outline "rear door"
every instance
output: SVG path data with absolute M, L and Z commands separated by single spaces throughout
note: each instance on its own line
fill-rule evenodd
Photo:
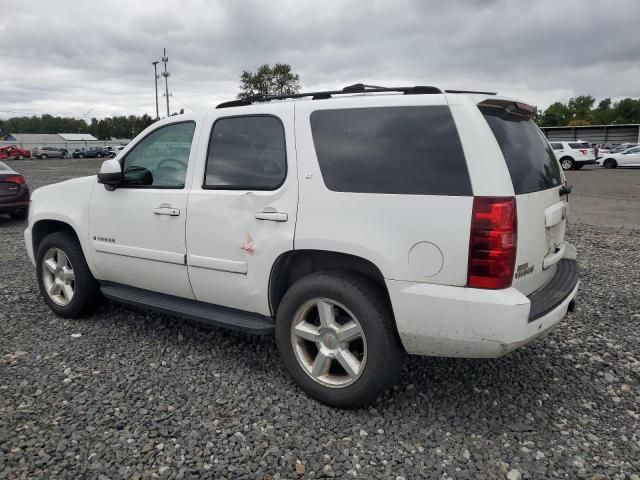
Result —
M 512 181 L 517 204 L 518 240 L 513 286 L 526 295 L 540 288 L 550 280 L 555 273 L 555 265 L 563 258 L 569 247 L 564 241 L 567 221 L 568 203 L 566 197 L 561 197 L 560 191 L 565 179 L 552 149 L 542 133 L 528 116 L 508 111 L 501 106 L 480 106 L 481 111 L 495 136 L 505 159 Z
M 208 137 L 208 147 L 205 161 L 198 164 L 189 198 L 186 228 L 188 273 L 196 300 L 266 315 L 270 314 L 267 292 L 272 265 L 281 254 L 293 249 L 298 203 L 298 189 L 293 115 L 294 109 L 292 101 L 278 104 L 253 107 L 249 113 L 245 106 L 231 114 L 226 110 L 216 110 L 207 117 L 202 133 Z

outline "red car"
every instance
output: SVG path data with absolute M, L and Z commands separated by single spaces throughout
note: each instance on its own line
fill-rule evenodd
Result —
M 30 193 L 29 188 L 24 177 L 10 168 L 5 164 L 0 161 L 0 214 L 7 214 L 16 220 L 27 220 L 30 199 Z
M 30 158 L 32 153 L 28 150 L 20 148 L 15 145 L 10 145 L 8 146 L 4 146 L 0 147 L 0 160 L 7 159 L 11 160 L 12 159 L 17 159 Z

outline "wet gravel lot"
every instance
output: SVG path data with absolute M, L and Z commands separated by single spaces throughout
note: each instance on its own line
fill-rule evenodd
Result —
M 589 223 L 584 213 L 570 228 L 569 237 L 579 248 L 582 283 L 578 307 L 549 337 L 497 360 L 409 358 L 399 385 L 366 410 L 339 411 L 310 400 L 293 384 L 281 365 L 273 338 L 248 336 L 108 303 L 88 320 L 66 320 L 55 317 L 40 299 L 33 272 L 23 247 L 23 223 L 0 217 L 0 478 L 162 478 L 507 478 L 511 480 L 533 478 L 639 479 L 640 472 L 640 231 Z M 13 161 L 12 166 L 36 186 L 96 171 L 100 162 L 88 160 Z M 571 201 L 579 201 L 581 172 L 570 172 L 575 194 Z M 628 171 L 632 185 L 640 180 L 640 170 Z M 606 178 L 610 171 L 588 172 Z M 597 188 L 607 189 L 605 180 Z

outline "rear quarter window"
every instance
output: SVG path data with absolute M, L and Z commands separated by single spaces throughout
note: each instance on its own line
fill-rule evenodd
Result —
M 464 196 L 473 195 L 465 158 L 455 125 L 448 106 L 412 106 L 408 107 L 386 107 L 322 110 L 313 112 L 310 119 L 314 144 L 324 182 L 328 189 L 340 192 Z
M 588 145 L 590 144 L 582 143 L 568 143 L 569 147 L 573 149 L 579 149 L 592 148 Z
M 479 107 L 490 127 L 500 147 L 506 162 L 512 181 L 515 194 L 522 194 L 534 192 L 556 187 L 562 185 L 562 177 L 559 165 L 551 148 L 543 135 L 535 125 L 528 117 L 507 112 L 504 108 L 488 106 Z

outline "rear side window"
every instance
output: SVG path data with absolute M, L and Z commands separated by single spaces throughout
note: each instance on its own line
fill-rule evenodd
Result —
M 219 119 L 215 122 L 210 139 L 204 183 L 203 188 L 218 189 L 275 190 L 284 182 L 287 170 L 284 128 L 281 121 L 275 117 L 267 116 L 245 116 Z
M 324 182 L 329 190 L 342 192 L 466 196 L 473 195 L 466 163 L 456 128 L 448 106 L 417 106 L 413 107 L 389 107 L 319 110 L 311 114 L 311 126 L 315 148 Z
M 562 150 L 563 147 L 561 143 L 550 143 L 551 147 L 555 150 Z
M 590 144 L 582 143 L 568 143 L 569 147 L 573 149 L 579 149 L 592 148 L 588 145 Z
M 480 109 L 494 134 L 505 158 L 512 181 L 515 193 L 522 194 L 539 191 L 559 186 L 563 183 L 559 165 L 551 148 L 543 135 L 529 118 L 511 113 L 502 108 L 492 107 L 487 106 Z

